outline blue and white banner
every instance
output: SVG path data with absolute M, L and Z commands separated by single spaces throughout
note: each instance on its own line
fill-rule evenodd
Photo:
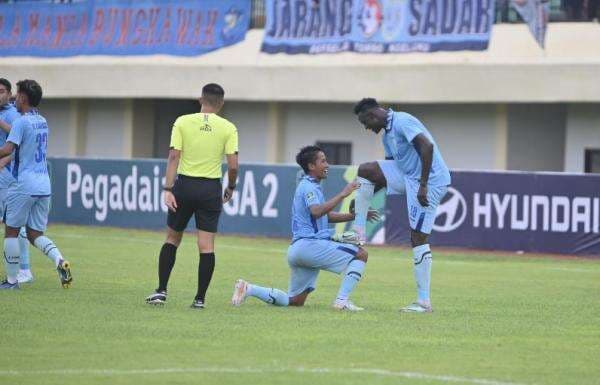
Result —
M 306 53 L 313 54 L 351 51 L 363 53 L 392 53 L 470 50 L 483 50 L 487 49 L 494 17 L 495 0 L 267 0 L 267 20 L 262 48 L 262 52 L 273 53 L 282 52 L 290 54 Z
M 528 25 L 530 31 L 537 42 L 542 49 L 545 48 L 545 39 L 550 10 L 550 0 L 511 0 L 511 4 L 517 11 L 521 17 Z
M 249 27 L 250 17 L 250 2 L 246 0 L 91 0 L 69 4 L 23 3 L 0 4 L 0 56 L 30 56 L 57 57 L 81 55 L 140 55 L 163 54 L 186 56 L 195 56 L 242 41 Z

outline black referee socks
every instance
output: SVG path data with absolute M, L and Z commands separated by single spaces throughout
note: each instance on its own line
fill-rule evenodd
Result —
M 159 286 L 157 292 L 163 291 L 167 291 L 167 286 L 171 272 L 175 263 L 177 247 L 172 244 L 168 243 L 164 243 L 161 249 L 159 257 Z
M 195 298 L 196 300 L 200 300 L 204 302 L 207 289 L 208 289 L 213 273 L 215 266 L 215 256 L 214 252 L 210 253 L 201 253 L 200 256 L 198 271 L 198 287 L 197 294 Z

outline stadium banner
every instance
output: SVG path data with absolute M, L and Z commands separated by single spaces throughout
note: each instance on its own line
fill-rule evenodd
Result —
M 52 182 L 52 205 L 50 221 L 83 225 L 98 225 L 153 229 L 165 229 L 167 208 L 163 203 L 163 187 L 166 167 L 166 160 L 111 160 L 64 158 L 49 158 L 49 164 Z M 291 219 L 291 207 L 297 180 L 303 174 L 298 166 L 282 166 L 242 164 L 240 168 L 237 187 L 230 202 L 224 204 L 219 226 L 219 232 L 252 235 L 290 237 Z M 324 194 L 332 196 L 339 192 L 347 182 L 344 178 L 345 167 L 331 167 L 328 180 L 323 182 Z M 195 229 L 193 219 L 188 229 Z M 349 201 L 344 203 L 349 207 Z
M 488 172 L 457 171 L 452 173 L 452 185 L 439 207 L 430 242 L 435 245 L 494 250 L 600 255 L 600 175 L 554 174 L 550 173 Z M 166 161 L 157 159 L 141 160 L 111 160 L 68 158 L 49 158 L 49 164 L 52 182 L 52 205 L 50 221 L 71 224 L 126 227 L 158 230 L 165 228 L 167 208 L 163 203 L 163 190 Z M 241 164 L 236 190 L 230 202 L 224 205 L 218 232 L 259 236 L 290 237 L 292 200 L 297 182 L 302 175 L 300 167 L 289 165 Z M 371 207 L 382 212 L 383 223 L 368 224 L 367 231 L 370 243 L 409 244 L 409 230 L 405 195 L 386 195 L 383 189 L 372 198 Z M 326 197 L 333 197 L 350 181 L 356 177 L 357 167 L 332 166 L 322 185 Z M 338 209 L 347 213 L 352 197 L 351 195 L 341 203 Z M 341 232 L 350 228 L 350 224 L 335 225 L 335 232 Z M 193 219 L 188 229 L 194 230 Z
M 458 171 L 452 173 L 452 185 L 439 207 L 430 242 L 435 245 L 463 247 L 479 249 L 556 253 L 578 255 L 600 255 L 600 175 L 514 172 L 478 172 Z M 385 243 L 396 244 L 409 244 L 406 199 L 402 195 L 389 195 L 386 204 Z
M 471 50 L 487 50 L 494 18 L 495 0 L 292 0 L 267 0 L 265 33 L 261 50 L 266 53 L 309 54 L 332 53 L 351 51 L 363 53 L 393 53 Z
M 0 56 L 26 56 L 59 57 L 82 55 L 141 55 L 164 54 L 184 56 L 200 55 L 243 40 L 250 23 L 250 1 L 244 0 L 91 0 L 62 4 L 21 2 L 0 4 Z

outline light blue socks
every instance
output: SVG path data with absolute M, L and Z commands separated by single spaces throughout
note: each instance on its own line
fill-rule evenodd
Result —
M 264 302 L 277 306 L 289 306 L 289 298 L 287 293 L 275 288 L 267 288 L 251 284 L 249 284 L 248 289 L 247 295 L 252 296 L 259 299 Z
M 360 236 L 364 238 L 366 231 L 367 216 L 370 203 L 374 193 L 374 184 L 365 178 L 359 177 L 356 179 L 360 184 L 355 197 L 355 219 L 353 224 L 353 228 Z
M 20 252 L 20 270 L 30 270 L 29 253 L 29 243 L 26 232 L 25 227 L 21 227 L 18 238 L 19 242 Z
M 17 277 L 19 269 L 20 251 L 18 238 L 5 238 L 4 243 L 4 250 L 5 266 L 7 277 L 7 281 L 12 284 L 17 283 Z
M 60 252 L 54 243 L 47 237 L 42 235 L 36 238 L 34 242 L 35 247 L 42 251 L 50 260 L 54 262 L 55 267 L 57 267 L 59 263 L 63 258 Z
M 426 304 L 430 304 L 430 282 L 431 276 L 432 256 L 429 244 L 425 244 L 413 248 L 414 273 L 417 286 L 418 301 Z
M 347 300 L 357 284 L 361 280 L 366 264 L 364 261 L 357 259 L 353 259 L 349 264 L 345 272 L 345 275 L 342 281 L 339 291 L 337 295 L 337 300 Z

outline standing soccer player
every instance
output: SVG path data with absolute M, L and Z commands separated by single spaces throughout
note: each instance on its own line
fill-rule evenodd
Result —
M 288 249 L 288 263 L 291 270 L 288 293 L 278 289 L 258 286 L 240 279 L 236 281 L 232 301 L 235 306 L 241 305 L 248 296 L 255 297 L 267 303 L 278 306 L 303 306 L 309 293 L 315 290 L 319 271 L 324 270 L 339 274 L 344 272 L 344 276 L 333 306 L 338 310 L 353 311 L 360 311 L 364 309 L 354 305 L 349 298 L 351 293 L 362 277 L 368 258 L 367 250 L 355 245 L 331 241 L 332 231 L 329 227 L 329 223 L 349 222 L 354 219 L 354 213 L 339 213 L 331 211 L 358 187 L 358 182 L 351 182 L 335 197 L 326 202 L 319 182 L 327 177 L 329 165 L 322 150 L 316 146 L 306 146 L 296 156 L 297 163 L 303 168 L 305 175 L 299 182 L 294 196 L 292 210 L 292 242 Z M 367 212 L 369 219 L 379 219 L 376 211 Z
M 356 232 L 360 241 L 365 242 L 365 227 L 368 207 L 374 191 L 386 186 L 388 193 L 406 193 L 410 228 L 411 243 L 413 248 L 414 273 L 417 286 L 417 301 L 401 309 L 405 312 L 431 312 L 430 289 L 432 258 L 428 237 L 432 230 L 437 207 L 444 196 L 451 181 L 450 173 L 432 136 L 422 123 L 415 117 L 407 113 L 384 109 L 373 98 L 366 98 L 358 102 L 354 109 L 360 123 L 377 134 L 383 130 L 383 142 L 386 160 L 361 164 L 358 171 L 358 179 L 360 186 L 355 199 L 356 218 L 353 228 Z
M 191 307 L 197 309 L 205 308 L 205 296 L 212 277 L 215 265 L 214 241 L 223 204 L 230 200 L 235 188 L 238 170 L 238 136 L 236 126 L 217 114 L 224 105 L 224 89 L 216 83 L 204 85 L 200 99 L 201 109 L 200 113 L 180 116 L 174 123 L 167 166 L 164 199 L 169 210 L 167 221 L 167 237 L 160 251 L 158 267 L 159 284 L 155 292 L 145 299 L 148 304 L 164 304 L 167 299 L 167 286 L 172 269 L 175 263 L 177 249 L 181 242 L 184 231 L 193 215 L 196 223 L 197 232 L 197 242 L 200 255 L 198 271 L 198 286 L 196 295 Z M 221 197 L 222 158 L 226 156 L 228 168 L 228 184 Z
M 47 226 L 50 204 L 51 187 L 46 160 L 48 137 L 48 126 L 46 120 L 36 109 L 42 98 L 42 88 L 35 80 L 21 80 L 17 84 L 16 108 L 22 115 L 14 121 L 5 144 L 0 149 L 0 158 L 12 155 L 11 173 L 15 180 L 9 187 L 6 200 L 4 253 L 5 257 L 7 278 L 0 285 L 0 289 L 19 289 L 17 277 L 19 268 L 20 250 L 18 238 L 20 228 L 26 226 L 27 237 L 32 244 L 39 249 L 54 263 L 63 288 L 68 288 L 72 281 L 69 262 L 64 259 L 56 246 L 44 233 Z
M 6 79 L 0 77 L 0 147 L 3 146 L 12 126 L 12 122 L 20 116 L 16 108 L 9 102 L 12 95 L 12 84 Z M 33 281 L 33 276 L 30 269 L 29 260 L 29 244 L 24 226 L 19 230 L 20 260 L 20 269 L 18 275 L 18 283 L 27 283 Z M 0 218 L 4 219 L 4 214 L 5 202 L 9 185 L 15 181 L 10 171 L 10 167 L 11 157 L 6 157 L 0 160 Z

